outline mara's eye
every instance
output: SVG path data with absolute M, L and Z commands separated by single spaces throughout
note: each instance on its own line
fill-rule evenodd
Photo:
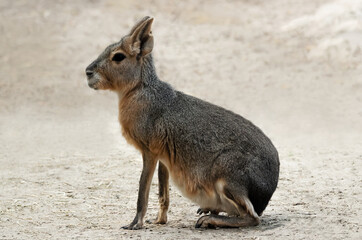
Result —
M 112 61 L 119 62 L 120 62 L 127 57 L 123 54 L 121 53 L 117 53 L 112 57 Z

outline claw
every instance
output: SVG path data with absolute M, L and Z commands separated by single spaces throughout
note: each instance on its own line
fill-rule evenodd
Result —
M 207 214 L 211 212 L 211 213 L 216 212 L 207 208 L 200 208 L 197 210 L 197 214 L 201 215 L 202 214 Z

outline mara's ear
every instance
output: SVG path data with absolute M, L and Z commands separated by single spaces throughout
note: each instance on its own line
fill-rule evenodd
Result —
M 152 17 L 146 16 L 144 17 L 137 22 L 132 28 L 128 35 L 131 36 L 136 30 L 137 29 L 144 23 L 148 20 L 152 19 L 150 18 Z
M 151 28 L 153 22 L 153 18 L 149 17 L 145 17 L 135 25 L 132 29 L 130 33 L 124 40 L 124 45 L 123 45 L 125 49 L 129 54 L 133 56 L 136 55 L 141 57 L 145 56 L 151 52 L 153 48 L 153 38 Z

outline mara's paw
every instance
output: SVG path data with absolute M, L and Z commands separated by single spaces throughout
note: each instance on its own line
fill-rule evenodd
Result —
M 208 215 L 200 217 L 196 223 L 195 228 L 216 228 L 213 215 Z
M 123 229 L 132 230 L 138 230 L 143 228 L 143 224 L 138 223 L 134 224 L 136 223 L 131 223 L 131 224 L 124 226 L 120 227 Z
M 146 220 L 146 223 L 151 224 L 166 224 L 167 223 L 167 219 L 160 219 L 156 218 L 155 220 L 149 220 L 151 219 Z

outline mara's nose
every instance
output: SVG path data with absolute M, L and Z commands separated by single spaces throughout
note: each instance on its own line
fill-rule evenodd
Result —
M 93 75 L 93 71 L 92 71 L 88 69 L 85 70 L 87 71 L 85 71 L 87 76 L 90 77 Z

